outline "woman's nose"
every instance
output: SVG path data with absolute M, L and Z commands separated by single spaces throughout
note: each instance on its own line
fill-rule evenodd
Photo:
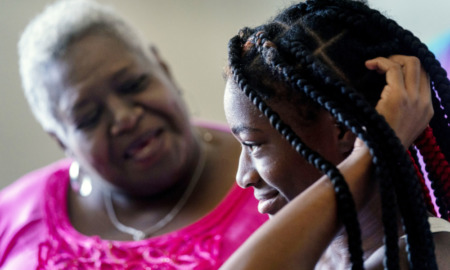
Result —
M 111 111 L 113 115 L 113 122 L 110 131 L 113 136 L 116 136 L 133 129 L 138 122 L 144 111 L 142 107 L 129 100 L 120 97 L 114 96 L 109 98 L 108 102 Z
M 247 188 L 252 186 L 256 186 L 260 179 L 259 173 L 257 171 L 254 167 L 251 159 L 247 154 L 243 148 L 239 160 L 239 165 L 238 170 L 236 176 L 236 180 L 238 185 L 243 188 Z

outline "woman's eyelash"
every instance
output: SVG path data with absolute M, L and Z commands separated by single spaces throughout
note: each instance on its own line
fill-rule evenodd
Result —
M 242 145 L 246 147 L 250 150 L 252 151 L 256 148 L 260 146 L 260 144 L 251 142 L 242 142 Z
M 149 81 L 149 77 L 146 75 L 141 75 L 136 79 L 127 81 L 120 86 L 118 90 L 118 92 L 122 93 L 123 94 L 128 94 L 140 92 L 142 90 L 146 87 Z
M 78 121 L 77 125 L 77 129 L 88 129 L 96 125 L 100 117 L 101 111 L 101 109 L 95 109 L 84 116 Z

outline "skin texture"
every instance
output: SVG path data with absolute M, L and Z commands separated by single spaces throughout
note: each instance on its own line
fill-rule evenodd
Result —
M 265 146 L 248 148 L 248 142 L 255 139 L 246 137 L 246 133 L 240 132 L 246 125 L 251 130 L 260 129 L 259 138 L 271 138 L 275 136 L 268 128 L 268 120 L 260 115 L 232 83 L 228 82 L 225 92 L 225 110 L 227 118 L 237 140 L 241 142 L 242 149 L 237 180 L 242 187 L 254 187 L 256 195 L 260 186 L 269 186 L 280 193 L 299 192 L 296 197 L 287 197 L 288 204 L 280 210 L 278 206 L 271 214 L 276 214 L 270 221 L 262 226 L 233 256 L 221 269 L 313 269 L 319 261 L 322 253 L 333 246 L 332 240 L 340 230 L 333 189 L 328 179 L 324 176 L 315 182 L 308 177 L 310 168 L 296 158 L 283 165 L 286 169 L 298 174 L 285 178 L 270 178 L 266 172 L 276 172 L 280 163 L 274 162 L 265 164 L 270 167 L 262 168 L 258 162 L 262 159 L 283 160 L 282 152 L 262 152 Z M 366 67 L 386 75 L 387 84 L 376 107 L 377 111 L 384 116 L 405 147 L 409 146 L 427 125 L 433 114 L 430 95 L 429 81 L 417 58 L 396 55 L 389 58 L 376 58 L 366 62 Z M 376 191 L 374 181 L 370 181 L 371 159 L 370 153 L 363 143 L 356 139 L 352 153 L 339 163 L 338 167 L 345 178 L 354 197 L 360 220 L 377 219 L 376 202 L 373 195 Z M 336 146 L 340 141 L 335 139 L 336 131 L 327 117 L 319 117 L 318 123 L 310 127 L 313 131 L 307 131 L 293 127 L 301 138 L 314 150 L 323 151 L 318 145 L 331 142 L 324 139 L 330 139 L 338 157 L 347 152 Z M 382 247 L 380 242 L 375 241 L 366 255 L 368 269 L 376 269 L 382 265 L 382 257 L 375 258 L 376 251 Z M 363 245 L 369 241 L 369 236 L 382 236 L 382 227 L 369 228 L 368 224 L 375 225 L 377 223 L 362 223 Z M 327 134 L 319 135 L 321 126 L 328 127 Z M 244 175 L 252 173 L 254 181 L 245 180 Z M 308 144 L 308 134 L 319 141 Z M 290 111 L 281 109 L 280 115 L 282 119 Z M 325 157 L 333 160 L 334 154 L 324 152 Z M 338 266 L 335 265 L 319 265 L 321 269 Z M 406 267 L 406 258 L 403 256 L 402 267 Z M 440 266 L 446 265 L 437 256 Z M 277 155 L 263 158 L 264 154 Z M 291 115 L 297 113 L 291 110 Z
M 51 93 L 55 93 L 56 115 L 64 132 L 60 134 L 50 133 L 62 147 L 67 155 L 80 163 L 82 174 L 88 175 L 92 179 L 93 188 L 90 196 L 82 197 L 70 189 L 68 206 L 72 225 L 80 232 L 86 235 L 98 235 L 104 239 L 130 240 L 131 236 L 120 232 L 110 222 L 104 207 L 103 192 L 111 192 L 117 217 L 125 224 L 140 229 L 144 229 L 157 222 L 171 210 L 183 193 L 197 164 L 201 150 L 206 154 L 206 163 L 197 185 L 183 209 L 173 220 L 154 235 L 167 233 L 191 224 L 211 211 L 224 197 L 232 186 L 237 164 L 239 147 L 231 135 L 218 131 L 196 127 L 192 125 L 178 87 L 174 83 L 167 67 L 154 49 L 155 60 L 151 60 L 141 52 L 135 52 L 114 37 L 93 32 L 73 42 L 63 56 L 49 64 L 49 76 L 47 80 L 47 87 Z M 213 140 L 207 143 L 199 138 L 206 132 L 212 133 Z

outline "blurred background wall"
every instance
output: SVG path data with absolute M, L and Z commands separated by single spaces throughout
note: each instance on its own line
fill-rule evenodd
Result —
M 99 0 L 97 1 L 114 6 L 120 13 L 126 17 L 150 40 L 157 45 L 162 55 L 170 65 L 173 75 L 181 87 L 193 117 L 225 123 L 222 102 L 224 83 L 222 76 L 222 69 L 226 62 L 227 42 L 242 26 L 255 26 L 264 22 L 279 10 L 296 1 L 287 0 Z M 29 20 L 42 10 L 45 5 L 53 1 L 45 0 L 0 0 L 0 189 L 31 170 L 35 169 L 63 157 L 63 153 L 34 120 L 23 96 L 18 71 L 16 45 L 21 32 Z M 369 4 L 395 20 L 404 27 L 412 31 L 427 44 L 431 44 L 439 37 L 450 31 L 450 0 L 369 0 Z

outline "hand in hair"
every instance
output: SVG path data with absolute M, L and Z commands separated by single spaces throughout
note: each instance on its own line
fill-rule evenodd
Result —
M 386 85 L 376 106 L 376 110 L 384 117 L 406 148 L 410 146 L 426 127 L 433 115 L 433 109 L 431 99 L 430 81 L 418 58 L 410 56 L 398 55 L 393 55 L 388 58 L 380 57 L 366 61 L 366 67 L 377 72 L 386 74 Z

